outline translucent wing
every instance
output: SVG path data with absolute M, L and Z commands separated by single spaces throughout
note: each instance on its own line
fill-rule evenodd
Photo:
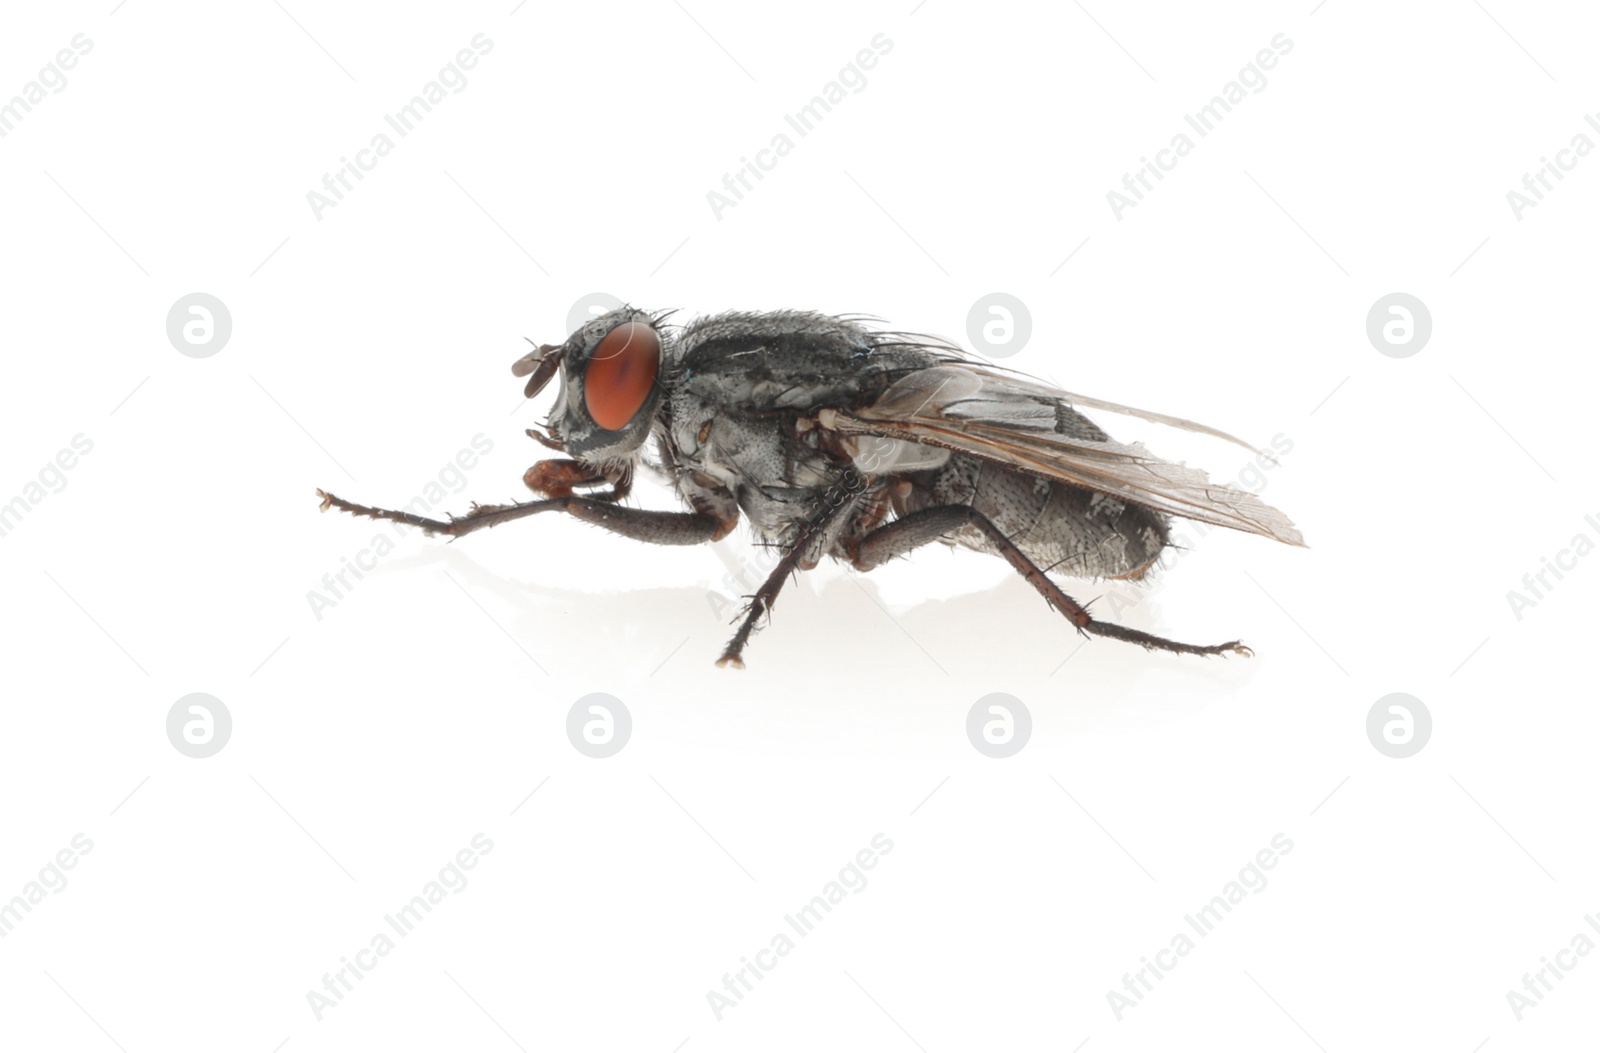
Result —
M 1245 491 L 1211 482 L 1203 471 L 1156 457 L 1141 445 L 1116 442 L 1072 407 L 1077 401 L 1233 440 L 1222 432 L 1186 421 L 1076 396 L 1023 376 L 995 371 L 977 363 L 950 360 L 903 376 L 867 407 L 823 410 L 818 423 L 845 434 L 883 436 L 962 452 L 1034 475 L 1101 492 L 1169 514 L 1272 538 L 1288 544 L 1304 545 L 1303 537 L 1286 515 Z

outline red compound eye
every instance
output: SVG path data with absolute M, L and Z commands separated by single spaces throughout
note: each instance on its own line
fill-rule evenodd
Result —
M 590 416 L 601 428 L 611 431 L 623 429 L 643 406 L 658 375 L 660 352 L 660 337 L 650 325 L 636 321 L 625 323 L 614 328 L 601 340 L 589 362 L 584 377 L 585 405 Z

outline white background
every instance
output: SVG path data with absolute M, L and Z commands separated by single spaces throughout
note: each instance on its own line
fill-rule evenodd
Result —
M 808 4 L 780 10 L 708 0 L 620 5 L 106 1 L 10 9 L 0 40 L 0 98 L 17 91 L 80 32 L 94 47 L 0 142 L 5 350 L 0 502 L 17 497 L 79 432 L 94 448 L 0 542 L 6 616 L 0 898 L 16 896 L 80 832 L 94 847 L 0 942 L 4 1045 L 64 1049 L 1054 1049 L 1552 1049 L 1593 1041 L 1600 955 L 1589 956 L 1518 1022 L 1506 998 L 1597 913 L 1591 654 L 1600 559 L 1583 560 L 1518 619 L 1506 596 L 1600 514 L 1585 428 L 1595 387 L 1593 243 L 1600 161 L 1586 158 L 1520 219 L 1506 198 L 1600 108 L 1592 14 L 1575 5 L 1449 2 L 1265 5 Z M 1246 640 L 1258 658 L 1196 660 L 1079 638 L 999 561 L 933 547 L 869 577 L 826 565 L 786 589 L 741 674 L 711 665 L 730 628 L 711 600 L 752 548 L 744 531 L 712 548 L 650 549 L 548 516 L 448 544 L 413 534 L 319 618 L 307 596 L 386 528 L 317 510 L 314 487 L 380 505 L 406 503 L 480 432 L 494 445 L 447 507 L 518 498 L 544 405 L 525 404 L 507 367 L 534 341 L 561 341 L 573 302 L 599 289 L 647 307 L 859 310 L 961 340 L 973 301 L 1001 289 L 1031 306 L 1033 337 L 1007 364 L 1089 393 L 1292 443 L 1264 490 L 1307 534 L 1306 551 L 1217 530 L 1193 546 L 1120 621 L 1189 641 Z M 319 1021 L 306 997 L 480 831 L 495 847 L 447 899 Z M 1143 202 L 1116 218 L 1106 196 L 1281 32 L 1294 48 Z M 481 32 L 493 50 L 340 204 L 315 216 L 306 196 Z M 1253 893 L 1119 1021 L 1106 998 L 1280 832 L 1294 845 Z M 706 998 L 881 831 L 894 850 L 720 1022 Z M 881 32 L 893 49 L 742 201 L 717 216 L 706 198 Z M 233 715 L 232 739 L 211 759 L 186 758 L 166 738 L 167 711 L 191 691 L 215 694 Z M 592 691 L 625 701 L 634 733 L 619 755 L 594 761 L 567 741 L 567 710 Z M 165 333 L 169 307 L 197 290 L 226 302 L 234 332 L 214 358 L 180 356 Z M 1399 290 L 1428 304 L 1434 333 L 1413 358 L 1381 356 L 1365 335 L 1369 307 Z M 1033 737 L 1012 759 L 982 757 L 964 731 L 973 702 L 999 691 L 1027 705 Z M 1368 709 L 1402 690 L 1432 711 L 1433 737 L 1416 757 L 1395 761 L 1368 742 Z M 1245 451 L 1109 419 L 1113 431 L 1236 479 Z M 1135 592 L 1069 582 L 1082 600 Z M 672 508 L 670 494 L 646 484 L 638 503 Z

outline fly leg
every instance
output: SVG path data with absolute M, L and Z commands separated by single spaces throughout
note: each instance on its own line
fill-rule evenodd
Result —
M 830 487 L 818 512 L 802 525 L 801 530 L 757 592 L 750 597 L 740 626 L 715 664 L 720 667 L 744 668 L 742 653 L 760 617 L 770 612 L 773 603 L 784 584 L 802 565 L 813 540 L 844 513 L 854 508 L 856 503 L 852 498 L 863 485 L 861 477 L 852 470 L 847 472 L 844 478 Z
M 597 486 L 606 482 L 606 478 L 598 470 L 569 459 L 547 459 L 539 461 L 527 470 L 523 478 L 524 484 L 535 493 L 551 497 L 571 496 L 575 487 Z
M 429 519 L 406 511 L 378 509 L 352 503 L 318 489 L 323 511 L 333 507 L 355 515 L 398 522 L 421 528 L 427 534 L 460 537 L 478 530 L 543 512 L 564 512 L 622 536 L 650 543 L 668 545 L 687 545 L 708 542 L 726 533 L 733 526 L 715 516 L 697 512 L 672 512 L 632 508 L 601 499 L 570 495 L 503 505 L 473 505 L 467 514 L 444 520 Z
M 572 496 L 576 487 L 594 487 L 609 483 L 612 489 L 583 495 L 599 500 L 611 502 L 619 501 L 631 492 L 633 480 L 632 465 L 608 471 L 586 465 L 576 460 L 562 458 L 541 460 L 528 469 L 523 478 L 524 483 L 530 490 L 547 497 L 563 497 Z
M 1125 641 L 1150 649 L 1184 654 L 1207 655 L 1234 653 L 1249 657 L 1253 652 L 1238 641 L 1206 646 L 1185 644 L 1112 623 L 1095 620 L 1084 607 L 1071 598 L 1030 559 L 1013 540 L 977 509 L 966 505 L 944 505 L 918 511 L 875 530 L 860 541 L 853 558 L 856 568 L 867 572 L 889 560 L 970 525 L 982 532 L 1011 566 L 1037 590 L 1051 607 L 1062 612 L 1080 632 Z
M 716 662 L 717 667 L 744 668 L 742 652 L 760 617 L 769 612 L 780 590 L 788 578 L 797 571 L 806 545 L 803 539 L 791 545 L 756 593 L 752 595 L 744 611 L 744 617 L 738 629 Z

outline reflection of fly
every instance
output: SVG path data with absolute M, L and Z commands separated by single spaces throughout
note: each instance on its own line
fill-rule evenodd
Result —
M 542 345 L 512 366 L 532 399 L 559 373 L 559 393 L 544 430 L 528 434 L 570 457 L 538 461 L 523 478 L 542 500 L 480 507 L 446 521 L 357 505 L 318 490 L 324 507 L 420 526 L 430 533 L 458 536 L 538 512 L 563 512 L 626 537 L 659 544 L 696 544 L 725 537 L 744 513 L 759 538 L 782 552 L 717 663 L 738 665 L 749 636 L 790 575 L 831 555 L 865 572 L 934 540 L 1001 556 L 1081 631 L 1183 654 L 1251 653 L 1240 642 L 1192 646 L 1095 619 L 1046 573 L 1089 579 L 1140 579 L 1169 545 L 1169 515 L 1304 544 L 1288 518 L 1247 492 L 1210 483 L 1201 471 L 1155 458 L 1141 446 L 1116 442 L 1075 408 L 1086 405 L 1227 438 L 1200 425 L 1076 395 L 969 358 L 938 340 L 869 328 L 857 319 L 794 311 L 722 314 L 671 328 L 658 316 L 624 306 L 584 324 L 561 345 Z M 657 460 L 690 511 L 653 511 L 623 505 L 649 439 Z

